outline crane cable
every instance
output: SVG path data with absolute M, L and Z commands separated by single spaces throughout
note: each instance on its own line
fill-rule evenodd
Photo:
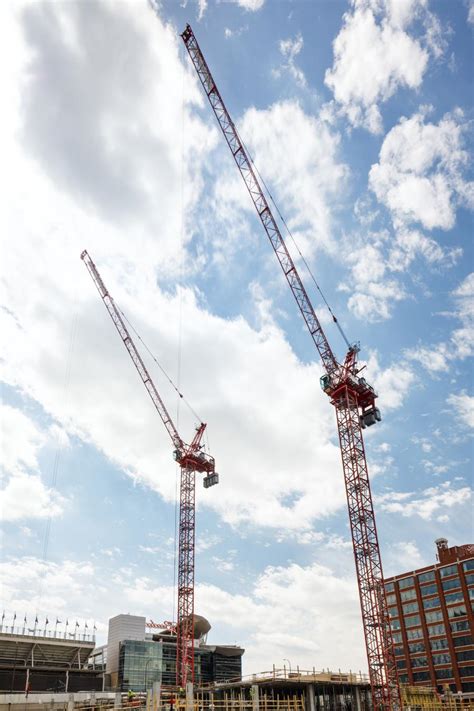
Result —
M 159 368 L 169 383 L 176 392 L 181 400 L 184 402 L 198 422 L 202 424 L 202 420 L 186 398 L 184 396 L 177 385 L 173 381 L 142 338 L 133 325 L 121 309 L 117 307 L 116 301 L 114 302 L 119 312 L 141 343 L 152 359 Z
M 316 288 L 320 294 L 331 316 L 347 346 L 350 350 L 351 345 L 344 332 L 337 318 L 331 308 L 310 267 L 306 259 L 302 253 L 286 221 L 280 211 L 266 183 L 253 159 L 251 154 L 234 125 L 234 129 L 238 137 L 248 156 L 250 161 L 263 185 L 274 207 L 304 264 L 305 267 Z

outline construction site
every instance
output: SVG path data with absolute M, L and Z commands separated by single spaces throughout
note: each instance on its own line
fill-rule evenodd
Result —
M 368 673 L 346 669 L 301 669 L 288 664 L 276 666 L 268 659 L 269 670 L 243 676 L 241 663 L 246 650 L 236 644 L 211 644 L 206 640 L 212 624 L 195 609 L 195 585 L 200 573 L 196 566 L 196 483 L 201 478 L 204 489 L 219 485 L 218 463 L 204 445 L 207 424 L 201 421 L 192 434 L 182 435 L 144 361 L 142 340 L 113 299 L 91 255 L 85 249 L 80 256 L 170 439 L 170 453 L 179 467 L 179 510 L 176 573 L 176 619 L 154 621 L 135 614 L 121 614 L 110 618 L 107 643 L 97 648 L 94 634 L 52 630 L 45 627 L 32 630 L 3 622 L 0 631 L 0 711 L 83 711 L 140 708 L 149 711 L 403 711 L 474 711 L 474 545 L 449 546 L 447 539 L 437 538 L 434 565 L 384 577 L 363 433 L 383 420 L 369 374 L 359 362 L 360 345 L 349 341 L 327 301 L 331 319 L 345 341 L 346 355 L 339 363 L 286 244 L 286 236 L 279 226 L 280 215 L 228 111 L 191 26 L 187 24 L 180 38 L 198 78 L 205 98 L 238 171 L 293 298 L 322 366 L 320 386 L 334 409 L 350 531 Z M 179 398 L 184 398 L 177 385 L 171 383 Z

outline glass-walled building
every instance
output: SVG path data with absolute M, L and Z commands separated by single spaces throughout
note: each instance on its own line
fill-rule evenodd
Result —
M 440 693 L 449 691 L 474 698 L 474 630 L 473 617 L 474 595 L 474 544 L 448 548 L 447 539 L 437 539 L 438 564 L 385 579 L 385 588 L 399 679 L 401 683 L 436 687 Z
M 152 688 L 154 682 L 162 682 L 162 674 L 163 647 L 162 642 L 130 640 L 126 640 L 120 643 L 119 660 L 119 667 L 118 674 L 119 682 L 118 687 L 123 691 L 132 690 L 137 692 Z

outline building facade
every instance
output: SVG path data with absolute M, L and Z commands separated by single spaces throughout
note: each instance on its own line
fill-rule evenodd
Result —
M 474 595 L 474 545 L 448 547 L 447 539 L 441 538 L 436 541 L 438 562 L 431 566 L 388 578 L 384 580 L 399 679 L 400 683 L 436 687 L 441 694 L 447 691 L 474 698 L 474 628 L 473 617 Z
M 119 615 L 109 620 L 109 633 L 106 654 L 107 688 L 125 691 L 141 692 L 152 687 L 154 681 L 160 681 L 164 687 L 176 685 L 176 637 L 172 632 L 165 630 L 150 630 L 144 617 L 129 615 Z M 194 661 L 195 684 L 241 679 L 243 649 L 233 645 L 207 645 L 206 640 L 210 625 L 204 618 L 195 615 L 195 638 Z

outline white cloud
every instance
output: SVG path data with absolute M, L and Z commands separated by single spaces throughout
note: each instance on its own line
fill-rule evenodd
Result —
M 384 573 L 385 577 L 399 574 L 401 570 L 409 571 L 418 569 L 428 564 L 426 563 L 417 545 L 414 541 L 394 541 L 391 545 L 384 561 Z
M 468 19 L 467 17 L 469 23 L 474 24 L 474 0 L 469 0 L 468 17 Z
M 48 435 L 37 427 L 34 422 L 19 410 L 7 405 L 0 405 L 2 467 L 2 488 L 0 492 L 0 510 L 4 521 L 14 522 L 26 519 L 52 517 L 61 515 L 66 500 L 54 489 L 46 486 L 41 478 L 39 470 L 38 455 L 43 446 L 50 442 Z
M 369 186 L 379 199 L 390 211 L 396 228 L 415 222 L 430 230 L 436 228 L 448 230 L 454 226 L 457 206 L 462 203 L 474 207 L 474 184 L 466 182 L 463 177 L 463 171 L 468 162 L 468 153 L 463 147 L 463 135 L 466 129 L 463 113 L 458 110 L 447 114 L 436 124 L 426 122 L 426 113 L 421 111 L 410 118 L 403 118 L 386 136 L 380 151 L 379 162 L 371 167 L 369 175 Z M 436 247 L 425 243 L 423 249 L 436 258 Z
M 304 42 L 301 34 L 299 34 L 293 39 L 281 40 L 279 44 L 280 53 L 281 53 L 286 61 L 279 69 L 274 70 L 273 74 L 278 77 L 281 76 L 282 71 L 288 71 L 300 88 L 305 88 L 307 83 L 306 78 L 303 71 L 299 68 L 295 62 L 296 58 L 303 48 Z
M 206 0 L 198 0 L 198 21 L 200 21 L 203 17 L 207 9 L 208 4 Z
M 337 206 L 348 175 L 348 168 L 340 161 L 339 150 L 340 136 L 332 131 L 325 122 L 306 113 L 297 101 L 284 101 L 272 105 L 268 110 L 249 109 L 239 123 L 239 132 L 248 146 L 262 176 L 270 176 L 272 193 L 284 211 L 288 223 L 304 254 L 311 255 L 315 247 L 334 248 L 332 233 L 332 212 Z M 236 184 L 242 182 L 236 167 L 232 165 L 231 181 L 224 180 L 219 189 L 218 204 L 229 192 L 229 182 Z M 255 210 L 242 185 L 239 191 L 240 206 L 248 210 Z M 293 130 L 288 131 L 289 124 Z M 283 154 L 286 160 L 281 160 Z
M 336 576 L 330 568 L 316 563 L 306 567 L 294 563 L 287 566 L 267 567 L 254 583 L 249 585 L 245 594 L 233 593 L 215 585 L 201 583 L 196 586 L 196 611 L 208 618 L 214 629 L 210 631 L 209 642 L 229 643 L 236 642 L 246 649 L 243 661 L 245 674 L 262 671 L 278 659 L 287 656 L 302 668 L 365 669 L 366 663 L 355 574 Z M 174 596 L 173 588 L 160 585 L 149 575 L 138 575 L 128 567 L 118 568 L 114 562 L 105 560 L 100 567 L 85 561 L 44 562 L 31 557 L 0 561 L 0 575 L 3 585 L 2 602 L 8 610 L 25 610 L 28 616 L 52 610 L 59 615 L 64 627 L 65 618 L 95 620 L 99 633 L 99 642 L 105 641 L 108 617 L 126 611 L 155 619 L 170 619 Z
M 428 488 L 420 492 L 396 492 L 392 491 L 375 497 L 377 507 L 386 512 L 399 514 L 404 517 L 418 516 L 425 520 L 432 520 L 434 516 L 445 515 L 444 511 L 455 507 L 469 504 L 473 495 L 469 486 L 457 488 L 453 486 L 449 480 L 438 486 Z
M 384 411 L 391 410 L 399 408 L 410 391 L 414 382 L 415 378 L 414 374 L 408 365 L 402 361 L 384 368 L 379 363 L 379 357 L 377 352 L 372 352 L 367 361 L 367 373 L 370 374 L 370 382 L 374 387 L 379 396 L 378 400 L 380 408 Z
M 458 416 L 468 427 L 474 428 L 474 397 L 463 392 L 459 394 L 453 394 L 448 397 L 447 402 L 453 408 L 452 412 L 457 420 Z
M 451 333 L 449 341 L 444 341 L 431 346 L 419 345 L 406 351 L 405 355 L 408 359 L 418 362 L 424 368 L 432 373 L 447 372 L 450 367 L 450 363 L 458 359 L 463 360 L 473 355 L 474 351 L 474 315 L 472 306 L 474 293 L 474 273 L 470 273 L 452 293 L 456 308 L 451 315 L 460 321 L 460 327 L 454 329 Z
M 427 0 L 352 0 L 352 9 L 345 13 L 342 27 L 333 44 L 334 56 L 333 67 L 326 72 L 325 83 L 333 91 L 335 99 L 352 125 L 364 127 L 374 133 L 382 132 L 382 121 L 379 105 L 388 100 L 401 86 L 415 90 L 420 87 L 427 68 L 430 55 L 438 56 L 443 52 L 444 42 L 437 18 L 427 10 Z M 425 25 L 426 35 L 415 39 L 408 31 L 418 18 Z
M 229 0 L 234 3 L 243 9 L 247 11 L 255 12 L 259 10 L 264 6 L 265 0 Z

